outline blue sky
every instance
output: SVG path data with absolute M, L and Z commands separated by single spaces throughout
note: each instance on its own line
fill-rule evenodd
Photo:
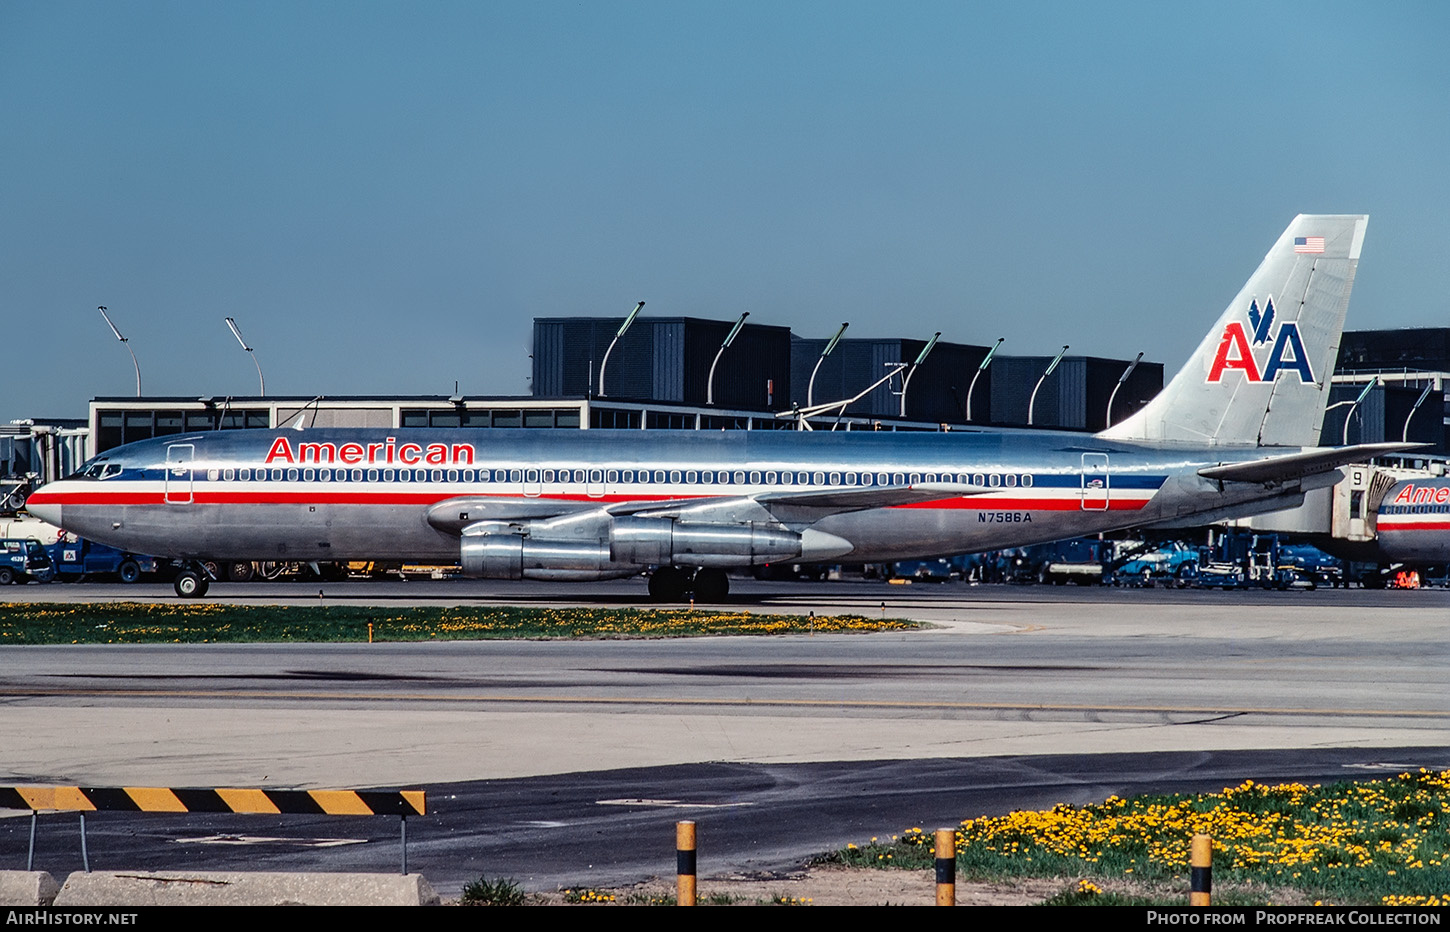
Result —
M 1449 326 L 1450 3 L 672 3 L 86 2 L 6 0 L 0 7 L 0 298 L 9 353 L 0 417 L 82 416 L 89 397 L 134 392 L 132 364 L 94 308 L 106 304 L 140 360 L 146 394 L 255 394 L 256 371 L 222 323 L 233 315 L 256 350 L 272 394 L 452 393 L 526 393 L 533 316 L 624 315 L 638 299 L 659 315 L 738 316 L 822 337 L 850 319 L 852 336 L 928 336 L 979 344 L 1005 335 L 1004 353 L 1047 354 L 1070 342 L 1075 352 L 1129 357 L 1141 350 L 1174 372 L 1296 212 L 1368 212 L 1372 218 L 1350 312 L 1350 328 Z

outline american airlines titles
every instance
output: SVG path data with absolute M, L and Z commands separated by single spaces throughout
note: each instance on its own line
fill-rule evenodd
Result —
M 1420 504 L 1424 503 L 1443 504 L 1450 502 L 1450 486 L 1431 487 L 1409 484 L 1400 490 L 1393 500 L 1393 504 Z
M 425 445 L 411 442 L 398 444 L 394 437 L 387 437 L 384 441 L 364 443 L 299 442 L 295 449 L 287 437 L 278 437 L 272 444 L 265 458 L 267 464 L 282 463 L 291 464 L 308 463 L 353 465 L 357 464 L 444 465 L 472 465 L 475 460 L 475 447 L 467 443 L 433 443 Z

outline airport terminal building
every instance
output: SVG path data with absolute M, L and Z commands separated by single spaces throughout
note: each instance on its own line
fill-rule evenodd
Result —
M 62 476 L 87 457 L 138 440 L 196 431 L 285 427 L 449 427 L 546 429 L 845 430 L 954 430 L 977 426 L 1026 427 L 1094 431 L 1123 419 L 1147 403 L 1164 385 L 1163 364 L 1087 356 L 1014 356 L 980 345 L 902 338 L 843 339 L 823 357 L 828 340 L 799 337 L 784 327 L 745 323 L 732 343 L 724 345 L 733 322 L 684 317 L 641 318 L 616 341 L 621 318 L 536 318 L 531 396 L 397 396 L 97 397 L 85 419 L 16 422 L 0 436 L 1 466 L 9 483 Z M 1441 455 L 1450 450 L 1450 328 L 1345 332 L 1321 442 L 1328 444 L 1407 439 L 1429 444 Z M 841 404 L 806 417 L 797 412 L 809 402 Z
M 868 430 L 948 430 L 980 425 L 1022 426 L 1091 431 L 1106 426 L 1110 398 L 1114 422 L 1136 411 L 1163 387 L 1163 364 L 1067 355 L 1047 374 L 1053 358 L 998 355 L 983 369 L 988 347 L 937 341 L 923 357 L 928 341 L 904 339 L 848 339 L 822 360 L 824 340 L 798 339 L 788 328 L 749 324 L 722 350 L 732 322 L 682 318 L 642 318 L 609 350 L 621 319 L 541 318 L 534 321 L 533 392 L 530 396 L 98 397 L 91 402 L 88 421 L 91 455 L 131 442 L 192 431 L 282 427 L 420 427 L 618 429 L 787 430 L 801 428 L 803 417 L 793 414 L 812 396 L 816 403 L 854 401 L 808 418 L 813 429 Z M 1120 389 L 1117 383 L 1131 365 L 1133 370 Z

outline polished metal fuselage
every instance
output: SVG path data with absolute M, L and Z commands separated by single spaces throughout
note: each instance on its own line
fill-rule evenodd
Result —
M 250 560 L 458 560 L 460 534 L 429 522 L 429 509 L 445 500 L 491 501 L 506 520 L 525 522 L 538 515 L 578 514 L 581 534 L 589 535 L 591 514 L 606 522 L 621 508 L 677 509 L 721 520 L 813 529 L 850 542 L 851 550 L 837 560 L 871 562 L 993 550 L 1224 511 L 1251 502 L 1282 499 L 1292 505 L 1300 486 L 1213 482 L 1197 475 L 1199 467 L 1261 458 L 1265 448 L 1193 448 L 1132 443 L 1067 432 L 962 430 L 936 433 L 549 430 L 316 429 L 214 432 L 162 438 L 119 447 L 98 458 L 111 468 L 106 478 L 71 477 L 36 491 L 33 511 L 82 536 L 127 549 L 166 557 Z M 934 483 L 986 486 L 987 491 L 887 507 L 763 509 L 755 502 L 761 496 L 893 488 Z
M 1387 491 L 1378 508 L 1376 527 L 1380 556 L 1383 561 L 1425 564 L 1450 562 L 1450 478 L 1408 480 L 1397 483 Z

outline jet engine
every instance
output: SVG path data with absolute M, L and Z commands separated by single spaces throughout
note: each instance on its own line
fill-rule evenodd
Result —
M 519 526 L 504 522 L 480 522 L 464 529 L 460 546 L 462 570 L 465 576 L 476 578 L 586 581 L 630 576 L 640 571 L 638 565 L 621 566 L 611 563 L 609 543 L 598 539 L 549 539 L 529 535 L 529 524 Z
M 770 563 L 795 558 L 802 553 L 802 536 L 788 529 L 750 524 L 713 524 L 680 522 L 667 518 L 619 517 L 610 524 L 609 554 L 614 561 L 650 565 L 691 565 L 701 567 L 724 567 Z
M 480 521 L 462 528 L 460 550 L 464 575 L 476 578 L 576 580 L 591 580 L 630 576 L 649 566 L 731 567 L 769 563 L 796 558 L 803 553 L 802 535 L 785 528 L 755 525 L 681 522 L 668 518 L 621 517 L 610 520 L 604 535 L 563 537 L 564 527 L 548 521 Z

